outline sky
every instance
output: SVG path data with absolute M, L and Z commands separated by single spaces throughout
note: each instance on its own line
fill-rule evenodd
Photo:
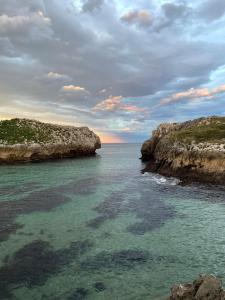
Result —
M 99 134 L 103 142 L 142 142 L 150 136 L 152 130 L 161 123 L 183 121 L 209 115 L 225 115 L 225 0 L 219 0 L 94 0 L 0 0 L 0 120 L 16 117 L 36 119 L 41 121 L 79 126 L 87 126 Z

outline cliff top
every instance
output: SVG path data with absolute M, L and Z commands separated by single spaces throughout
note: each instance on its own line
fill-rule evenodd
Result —
M 25 144 L 67 144 L 75 142 L 84 138 L 98 138 L 95 134 L 86 127 L 82 127 L 64 126 L 47 123 L 43 123 L 39 121 L 34 120 L 24 119 L 14 118 L 16 119 L 6 120 L 0 121 L 0 144 L 4 145 Z
M 198 143 L 202 143 L 206 142 L 211 143 L 225 143 L 225 117 L 218 117 L 214 116 L 212 117 L 202 118 L 178 124 L 171 131 L 168 137 L 174 141 L 187 143 L 189 144 L 193 142 Z

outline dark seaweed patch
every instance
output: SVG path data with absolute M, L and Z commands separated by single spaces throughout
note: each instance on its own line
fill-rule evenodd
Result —
M 121 205 L 123 200 L 122 193 L 118 192 L 115 192 L 110 195 L 110 196 L 106 198 L 104 202 L 101 203 L 96 207 L 93 209 L 98 212 L 100 215 L 93 219 L 88 222 L 87 225 L 93 228 L 97 228 L 107 220 L 110 219 L 116 218 L 121 211 L 122 213 Z
M 50 239 L 53 239 L 54 237 L 54 235 L 53 234 L 49 234 L 46 236 Z
M 4 283 L 0 282 L 0 299 L 3 300 L 7 300 L 12 299 L 12 294 L 5 288 Z
M 77 195 L 86 195 L 94 192 L 95 188 L 98 183 L 98 179 L 94 178 L 87 178 L 75 182 L 71 182 L 67 184 L 58 186 L 40 191 L 36 191 L 31 193 L 26 197 L 19 200 L 15 200 L 7 201 L 0 202 L 0 242 L 7 239 L 10 234 L 14 232 L 18 229 L 20 225 L 13 223 L 16 217 L 21 214 L 27 214 L 35 212 L 47 212 L 58 206 L 59 206 L 71 200 L 66 196 L 62 193 Z M 14 193 L 15 195 L 25 191 L 30 191 L 30 189 L 37 186 L 33 183 L 29 183 L 23 186 L 19 187 L 8 186 L 0 188 L 2 193 L 3 191 L 3 194 Z
M 28 192 L 41 187 L 40 186 L 38 183 L 33 182 L 29 182 L 27 183 L 22 184 L 24 185 L 17 186 L 13 185 L 9 185 L 1 186 L 0 189 L 0 194 L 1 196 L 16 195 L 16 196 L 21 193 Z
M 59 257 L 58 253 L 53 251 L 48 242 L 38 240 L 27 245 L 20 250 L 13 256 L 12 260 L 8 262 L 5 266 L 0 269 L 0 278 L 1 282 L 5 282 L 7 286 L 7 284 L 15 284 L 26 283 L 28 287 L 35 285 L 42 285 L 46 280 L 49 274 L 50 273 L 54 273 L 58 269 L 59 261 L 58 263 Z
M 111 234 L 108 232 L 104 232 L 102 235 L 102 237 L 106 239 L 111 237 Z
M 105 290 L 106 288 L 103 282 L 96 282 L 94 285 L 94 287 L 97 292 L 101 292 Z
M 16 200 L 6 201 L 0 202 L 0 241 L 6 240 L 10 234 L 14 232 L 23 225 L 15 224 L 14 221 L 18 215 L 23 214 L 27 214 L 35 212 L 35 211 L 40 212 L 47 212 L 58 206 L 70 201 L 70 198 L 63 196 L 62 194 L 56 193 L 51 190 L 43 190 L 45 191 L 33 192 L 28 196 L 20 200 Z
M 81 300 L 85 299 L 88 295 L 89 291 L 87 289 L 83 288 L 77 288 L 74 292 L 68 299 L 69 300 Z
M 107 220 L 116 218 L 120 214 L 128 213 L 132 211 L 140 221 L 127 227 L 127 230 L 132 233 L 140 235 L 160 227 L 169 219 L 174 217 L 175 213 L 172 207 L 168 205 L 162 200 L 158 199 L 157 194 L 154 198 L 154 193 L 149 193 L 149 191 L 142 191 L 139 199 L 135 198 L 135 192 L 132 196 L 132 189 L 136 189 L 133 187 L 124 191 L 120 192 L 114 192 L 101 203 L 93 209 L 99 213 L 97 217 L 89 221 L 87 225 L 95 229 L 101 225 Z
M 74 258 L 79 256 L 85 253 L 90 250 L 90 249 L 93 245 L 90 241 L 87 240 L 83 241 L 76 241 L 71 243 L 69 248 L 67 249 L 59 250 L 64 252 L 62 252 L 62 256 L 64 259 L 64 261 L 67 260 L 67 264 L 68 263 L 74 259 Z
M 96 229 L 100 227 L 107 219 L 111 219 L 110 217 L 105 215 L 100 215 L 102 216 L 99 216 L 91 220 L 87 223 L 88 226 L 93 228 Z
M 18 201 L 15 201 L 14 205 L 19 206 L 14 209 L 17 211 L 19 210 L 26 214 L 26 213 L 39 212 L 47 212 L 58 206 L 59 206 L 71 200 L 67 197 L 59 193 L 55 192 L 51 189 L 50 189 L 42 191 L 32 193 L 28 196 Z
M 106 252 L 102 252 L 91 258 L 89 258 L 81 263 L 81 267 L 86 270 L 87 269 L 92 269 L 111 268 L 121 267 L 132 268 L 136 266 L 134 265 L 141 264 L 142 264 L 148 261 L 149 257 L 149 252 L 147 251 L 135 250 L 124 250 L 120 251 L 111 253 Z
M 2 227 L 1 226 L 1 219 L 0 221 L 0 242 L 2 242 L 7 240 L 9 235 L 16 232 L 17 230 L 22 228 L 23 226 L 23 225 L 15 223 L 11 224 L 7 225 L 9 226 L 4 226 L 4 223 Z M 0 214 L 1 216 L 1 211 Z
M 81 269 L 88 271 L 92 270 L 109 269 L 130 269 L 134 268 L 139 265 L 147 263 L 157 264 L 163 262 L 168 264 L 181 263 L 177 258 L 172 256 L 156 255 L 144 250 L 135 250 L 130 249 L 126 250 L 118 251 L 112 253 L 103 251 L 97 254 L 96 256 L 90 257 L 85 260 L 81 262 Z
M 88 178 L 80 180 L 73 182 L 72 182 L 62 185 L 55 187 L 54 190 L 56 192 L 64 193 L 68 194 L 81 195 L 87 195 L 92 193 L 95 191 L 96 187 L 99 183 L 99 182 L 98 178 Z
M 175 217 L 175 212 L 173 208 L 160 199 L 157 199 L 156 197 L 149 195 L 149 192 L 142 192 L 141 197 L 138 201 L 131 201 L 130 206 L 130 210 L 134 212 L 137 218 L 142 220 L 131 225 L 126 229 L 131 233 L 140 235 L 152 230 L 162 227 L 166 221 L 174 217 Z
M 48 242 L 40 240 L 36 240 L 31 243 L 24 246 L 24 247 L 14 254 L 12 258 L 7 258 L 6 263 L 0 270 L 0 290 L 3 295 L 3 300 L 6 295 L 9 299 L 10 291 L 10 287 L 21 284 L 25 285 L 29 288 L 35 286 L 40 286 L 44 284 L 51 275 L 56 273 L 60 271 L 64 266 L 70 263 L 80 255 L 84 253 L 89 250 L 92 245 L 89 241 L 80 241 L 72 242 L 69 248 L 66 249 L 54 250 Z

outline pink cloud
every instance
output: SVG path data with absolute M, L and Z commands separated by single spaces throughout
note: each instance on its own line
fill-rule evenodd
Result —
M 144 108 L 140 108 L 134 105 L 124 104 L 122 103 L 123 97 L 121 96 L 114 96 L 116 97 L 111 96 L 111 97 L 97 104 L 93 109 L 93 111 L 107 111 L 112 112 L 117 111 L 136 112 L 140 112 L 145 110 Z
M 152 21 L 152 17 L 150 13 L 146 10 L 129 10 L 131 11 L 127 11 L 123 16 L 122 14 L 121 20 L 124 22 L 131 24 L 137 24 L 140 26 L 147 26 L 151 25 Z
M 176 93 L 172 95 L 171 96 L 161 100 L 159 104 L 164 105 L 172 103 L 181 101 L 185 99 L 190 100 L 204 98 L 211 98 L 218 94 L 223 93 L 225 92 L 225 85 L 221 85 L 213 89 L 204 88 L 200 88 L 196 89 L 192 88 L 186 91 L 182 92 Z

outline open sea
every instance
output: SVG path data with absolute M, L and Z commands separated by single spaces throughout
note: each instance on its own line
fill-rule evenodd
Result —
M 178 179 L 168 179 L 155 174 L 140 174 L 144 164 L 139 160 L 141 144 L 106 144 L 95 157 L 78 159 L 69 159 L 38 163 L 4 166 L 0 166 L 0 300 L 80 300 L 84 299 L 97 300 L 154 300 L 165 299 L 174 283 L 189 282 L 196 278 L 200 273 L 214 273 L 225 282 L 225 189 L 221 187 L 213 187 L 202 185 L 180 186 Z

